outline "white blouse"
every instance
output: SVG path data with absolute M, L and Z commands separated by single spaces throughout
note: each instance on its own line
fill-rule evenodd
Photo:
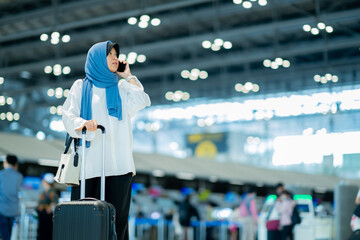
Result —
M 145 93 L 142 85 L 136 77 L 135 79 L 140 88 L 123 80 L 119 82 L 118 86 L 120 95 L 122 102 L 122 121 L 108 114 L 108 110 L 106 104 L 106 89 L 97 87 L 93 84 L 92 111 L 92 119 L 97 121 L 97 123 L 104 126 L 106 131 L 105 144 L 105 176 L 123 175 L 132 172 L 134 176 L 136 172 L 132 153 L 133 147 L 133 140 L 131 118 L 140 110 L 151 104 L 149 96 Z M 81 100 L 83 80 L 79 79 L 73 85 L 65 102 L 62 107 L 62 119 L 66 130 L 72 137 L 81 138 L 81 131 L 74 130 L 82 127 L 86 120 L 80 117 Z M 88 132 L 86 135 L 86 140 L 91 141 L 90 147 L 85 149 L 85 178 L 87 179 L 101 176 L 102 142 L 102 135 L 100 129 L 95 132 Z M 81 146 L 78 154 L 82 154 Z

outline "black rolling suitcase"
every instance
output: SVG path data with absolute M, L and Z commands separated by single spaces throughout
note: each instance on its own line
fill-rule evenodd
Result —
M 60 203 L 56 206 L 53 217 L 53 240 L 117 240 L 115 222 L 116 210 L 112 204 L 105 202 L 105 185 L 104 162 L 105 131 L 104 127 L 99 125 L 98 128 L 101 129 L 103 138 L 102 147 L 103 154 L 102 155 L 101 194 L 101 200 L 89 198 L 85 198 L 85 147 L 83 147 L 81 165 L 82 166 L 81 173 L 81 196 L 80 200 Z M 83 129 L 82 134 L 82 142 L 85 143 L 85 137 L 86 129 Z
M 354 231 L 348 239 L 349 240 L 360 240 L 360 230 L 355 230 L 357 231 Z

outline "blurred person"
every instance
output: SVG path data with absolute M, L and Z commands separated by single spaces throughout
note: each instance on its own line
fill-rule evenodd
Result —
M 183 229 L 184 240 L 187 240 L 188 230 L 188 229 L 191 225 L 191 220 L 194 216 L 195 217 L 199 220 L 200 220 L 199 214 L 197 210 L 190 202 L 190 195 L 187 195 L 184 200 L 184 201 L 179 204 L 179 222 Z
M 132 179 L 136 172 L 133 158 L 132 147 L 133 142 L 131 118 L 135 116 L 138 111 L 150 105 L 150 99 L 137 77 L 131 74 L 128 62 L 118 60 L 119 52 L 119 45 L 110 41 L 95 43 L 88 51 L 85 66 L 85 72 L 86 76 L 84 80 L 80 79 L 75 81 L 62 108 L 62 117 L 65 128 L 69 135 L 75 138 L 82 138 L 81 130 L 86 126 L 87 132 L 86 136 L 87 142 L 81 144 L 86 146 L 86 164 L 85 168 L 86 188 L 85 197 L 100 198 L 100 185 L 102 150 L 102 137 L 100 132 L 96 131 L 98 123 L 106 128 L 105 143 L 105 200 L 116 207 L 116 230 L 118 239 L 129 239 L 128 222 L 131 198 L 131 187 Z M 71 189 L 71 200 L 80 199 L 80 185 Z M 125 68 L 118 71 L 118 66 L 125 66 Z M 119 81 L 118 77 L 124 78 L 126 81 Z
M 284 190 L 277 199 L 275 205 L 275 207 L 279 213 L 280 217 L 280 222 L 281 240 L 286 240 L 288 239 L 293 240 L 293 234 L 292 229 L 293 231 L 293 226 L 291 217 L 293 212 L 294 207 L 296 206 L 296 202 L 291 198 L 291 194 L 288 190 Z
M 239 217 L 240 215 L 239 221 L 241 224 L 241 239 L 244 240 L 255 240 L 257 222 L 258 220 L 258 216 L 256 206 L 256 193 L 254 188 L 250 187 L 247 191 L 240 204 L 239 209 Z
M 37 240 L 48 240 L 52 239 L 53 223 L 52 219 L 53 217 L 53 212 L 55 207 L 58 202 L 59 197 L 53 185 L 54 181 L 54 174 L 50 173 L 44 174 L 41 182 L 43 189 L 43 191 L 39 197 L 37 210 L 38 216 L 38 233 Z
M 230 219 L 229 230 L 231 235 L 230 239 L 233 240 L 237 240 L 238 238 L 238 227 L 240 219 L 240 214 L 239 207 L 237 206 L 232 207 L 233 211 L 230 217 Z
M 7 155 L 4 159 L 3 165 L 4 169 L 0 171 L 0 235 L 3 240 L 10 240 L 12 230 L 12 226 L 16 216 L 19 215 L 19 194 L 20 190 L 23 180 L 23 176 L 17 171 L 18 165 L 18 160 L 16 156 L 12 155 Z
M 279 182 L 276 186 L 276 195 L 279 197 L 284 190 L 286 190 L 283 183 L 281 182 Z
M 354 213 L 352 215 L 350 223 L 350 228 L 351 226 L 352 231 L 356 231 L 360 229 L 360 216 L 357 216 L 357 214 L 360 214 L 355 210 L 359 209 L 357 208 L 360 203 L 360 188 L 355 198 L 355 202 L 356 206 Z

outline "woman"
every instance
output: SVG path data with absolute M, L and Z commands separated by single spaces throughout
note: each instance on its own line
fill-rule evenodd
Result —
M 280 196 L 277 200 L 275 207 L 278 211 L 280 215 L 280 222 L 281 240 L 286 240 L 289 238 L 291 240 L 295 239 L 293 237 L 292 229 L 293 231 L 293 226 L 291 218 L 293 211 L 294 207 L 296 206 L 296 202 L 292 199 L 291 198 L 291 194 L 289 191 L 285 190 L 280 194 Z
M 81 128 L 86 127 L 87 131 L 86 138 L 86 162 L 85 171 L 86 185 L 85 196 L 100 199 L 100 185 L 102 150 L 102 140 L 101 131 L 96 131 L 98 123 L 106 128 L 105 151 L 105 200 L 113 204 L 116 209 L 116 228 L 118 239 L 128 239 L 128 221 L 131 193 L 131 184 L 132 178 L 135 173 L 135 168 L 132 153 L 132 133 L 131 118 L 140 110 L 150 105 L 150 98 L 144 91 L 142 85 L 136 77 L 131 74 L 128 62 L 120 62 L 127 65 L 122 73 L 117 71 L 119 64 L 119 46 L 110 41 L 94 44 L 88 52 L 85 67 L 86 79 L 75 81 L 62 108 L 64 127 L 72 137 L 81 138 Z M 73 187 L 71 193 L 71 200 L 80 199 L 80 187 Z M 118 75 L 127 80 L 118 82 Z

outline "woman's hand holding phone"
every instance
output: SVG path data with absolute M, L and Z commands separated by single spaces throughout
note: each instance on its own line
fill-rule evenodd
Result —
M 129 64 L 125 61 L 120 60 L 119 62 L 118 69 L 116 73 L 121 77 L 125 79 L 130 76 L 131 76 L 130 67 L 129 69 Z

